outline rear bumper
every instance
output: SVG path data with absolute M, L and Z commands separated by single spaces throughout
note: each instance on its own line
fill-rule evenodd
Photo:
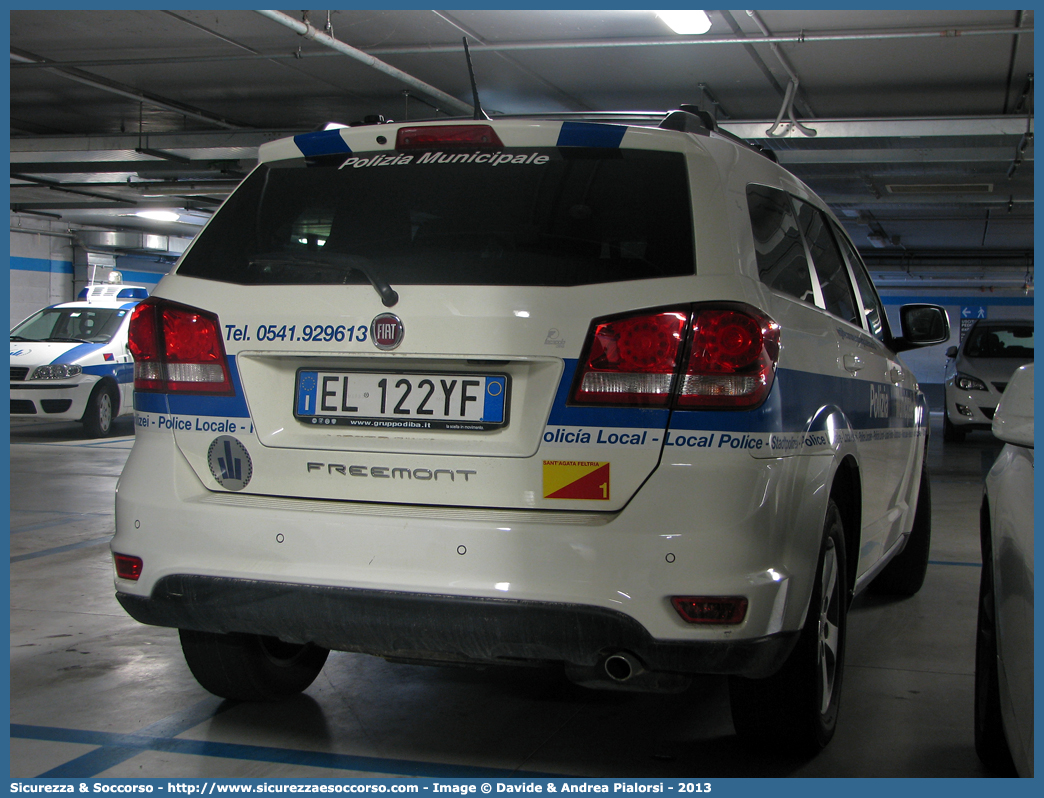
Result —
M 609 654 L 625 650 L 637 656 L 649 670 L 689 674 L 736 674 L 756 678 L 770 675 L 783 663 L 797 639 L 796 631 L 737 641 L 658 641 L 635 619 L 614 610 L 575 604 L 408 593 L 327 586 L 314 586 L 221 577 L 173 575 L 160 579 L 148 597 L 119 592 L 116 596 L 126 611 L 141 623 L 221 633 L 233 631 L 286 637 L 288 628 L 295 630 L 293 642 L 311 642 L 330 648 L 398 659 L 477 664 L 516 664 L 540 662 L 563 662 L 581 666 L 596 666 Z

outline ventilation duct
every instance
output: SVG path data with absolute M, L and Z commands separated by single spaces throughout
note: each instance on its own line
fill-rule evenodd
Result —
M 99 231 L 77 231 L 75 235 L 76 241 L 80 246 L 89 251 L 115 252 L 132 254 L 178 256 L 182 254 L 190 243 L 190 239 L 180 237 L 131 232 Z

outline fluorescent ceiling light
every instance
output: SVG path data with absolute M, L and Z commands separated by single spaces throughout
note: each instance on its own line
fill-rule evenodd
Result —
M 148 219 L 155 221 L 170 222 L 177 222 L 180 218 L 180 214 L 170 211 L 156 210 L 158 211 L 141 211 L 135 212 L 135 216 Z
M 706 33 L 711 28 L 711 22 L 707 14 L 702 10 L 668 10 L 666 11 L 655 11 L 656 15 L 660 17 L 675 33 L 685 35 Z

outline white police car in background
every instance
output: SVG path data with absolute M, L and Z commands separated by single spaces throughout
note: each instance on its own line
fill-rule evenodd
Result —
M 682 690 L 692 674 L 730 674 L 734 722 L 742 735 L 810 752 L 827 744 L 838 720 L 848 601 L 870 583 L 906 596 L 920 588 L 927 564 L 931 512 L 924 461 L 929 415 L 914 378 L 895 352 L 948 339 L 948 320 L 938 306 L 904 306 L 902 336 L 894 336 L 857 252 L 825 204 L 797 179 L 746 144 L 712 131 L 712 119 L 681 110 L 655 128 L 534 119 L 390 124 L 306 134 L 262 146 L 261 163 L 228 200 L 131 321 L 137 436 L 117 491 L 114 554 L 118 600 L 141 622 L 179 628 L 187 664 L 204 688 L 232 699 L 271 699 L 308 687 L 332 648 L 400 660 L 465 664 L 563 663 L 568 677 L 595 687 Z
M 48 307 L 36 312 L 11 330 L 11 418 L 45 421 L 82 420 L 88 437 L 109 436 L 114 418 L 132 413 L 133 365 L 127 342 L 131 310 L 149 294 L 144 287 L 118 284 L 90 285 L 81 292 L 79 300 Z

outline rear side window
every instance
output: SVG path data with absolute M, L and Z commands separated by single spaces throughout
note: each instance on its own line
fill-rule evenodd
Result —
M 760 278 L 767 286 L 814 305 L 814 294 L 804 246 L 788 195 L 784 191 L 766 186 L 750 185 L 747 189 L 748 208 L 754 240 Z
M 837 316 L 858 326 L 862 326 L 855 309 L 856 305 L 844 260 L 829 227 L 828 221 L 824 214 L 813 206 L 803 201 L 794 199 L 798 212 L 798 221 L 809 247 L 822 292 L 824 303 L 827 310 Z
M 855 248 L 846 235 L 833 225 L 835 236 L 847 256 L 862 302 L 863 314 L 866 319 L 869 331 L 880 341 L 885 342 L 889 335 L 887 324 L 887 319 L 882 303 L 862 262 Z
M 363 265 L 391 284 L 549 285 L 567 286 L 693 274 L 695 270 L 690 196 L 684 158 L 680 153 L 616 149 L 534 148 L 497 151 L 514 157 L 497 165 L 473 151 L 395 153 L 309 162 L 304 159 L 261 165 L 237 190 L 196 241 L 177 273 L 239 284 L 366 284 Z

